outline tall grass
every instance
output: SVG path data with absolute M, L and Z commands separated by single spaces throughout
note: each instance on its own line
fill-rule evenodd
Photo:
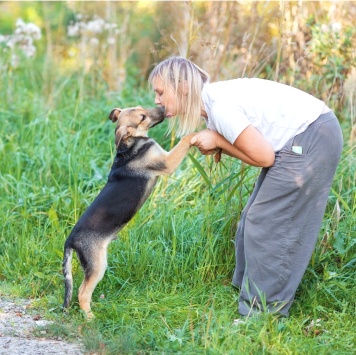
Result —
M 93 309 L 97 318 L 87 324 L 80 313 L 75 294 L 69 313 L 62 315 L 63 280 L 61 269 L 64 241 L 77 220 L 105 184 L 114 154 L 114 127 L 107 117 L 112 107 L 124 107 L 138 105 L 153 106 L 153 95 L 142 89 L 137 90 L 129 86 L 117 93 L 106 94 L 109 90 L 102 81 L 94 82 L 83 72 L 57 71 L 57 64 L 40 58 L 34 63 L 25 61 L 16 71 L 1 70 L 0 91 L 1 98 L 0 113 L 0 196 L 1 200 L 0 215 L 0 295 L 16 293 L 24 297 L 37 298 L 39 306 L 48 311 L 47 316 L 62 324 L 54 331 L 67 337 L 69 328 L 82 337 L 88 351 L 102 354 L 163 353 L 210 354 L 351 354 L 356 347 L 355 334 L 356 288 L 355 283 L 356 261 L 356 191 L 355 187 L 356 149 L 347 139 L 350 131 L 348 111 L 344 111 L 345 148 L 333 185 L 316 249 L 299 289 L 288 320 L 266 314 L 236 325 L 238 291 L 230 285 L 234 264 L 234 234 L 240 213 L 252 189 L 258 170 L 226 157 L 217 165 L 193 150 L 172 177 L 161 179 L 147 202 L 109 248 L 109 265 L 104 278 L 93 294 Z M 151 135 L 168 150 L 171 144 L 171 137 L 165 136 L 166 126 L 164 122 L 152 130 Z M 76 293 L 82 278 L 82 272 L 75 257 L 73 269 Z

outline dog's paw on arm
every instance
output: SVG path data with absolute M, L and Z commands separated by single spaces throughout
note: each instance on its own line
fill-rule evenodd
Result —
M 192 147 L 191 140 L 197 133 L 195 132 L 193 133 L 191 133 L 186 135 L 181 138 L 181 140 L 183 140 L 187 145 L 188 143 L 190 147 Z

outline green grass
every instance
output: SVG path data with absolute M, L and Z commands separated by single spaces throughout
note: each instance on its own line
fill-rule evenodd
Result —
M 114 153 L 114 125 L 106 118 L 112 107 L 138 105 L 153 106 L 153 95 L 143 90 L 138 92 L 127 87 L 120 95 L 105 95 L 105 88 L 98 88 L 94 95 L 86 90 L 85 80 L 80 80 L 74 75 L 61 76 L 53 74 L 53 85 L 49 88 L 43 82 L 44 71 L 33 69 L 30 64 L 14 72 L 2 72 L 0 119 L 1 191 L 0 277 L 2 293 L 38 299 L 38 306 L 46 310 L 47 316 L 59 322 L 52 332 L 65 338 L 75 331 L 83 340 L 88 351 L 104 354 L 182 353 L 187 354 L 352 354 L 356 347 L 355 334 L 356 288 L 355 284 L 356 252 L 355 148 L 346 144 L 333 186 L 316 250 L 301 284 L 289 318 L 281 319 L 267 314 L 237 326 L 231 325 L 238 316 L 237 307 L 238 292 L 230 284 L 234 263 L 234 234 L 239 214 L 251 191 L 258 170 L 225 157 L 222 164 L 216 165 L 193 150 L 172 178 L 161 179 L 150 198 L 109 249 L 108 270 L 93 294 L 94 321 L 86 323 L 75 299 L 83 275 L 75 257 L 74 263 L 75 292 L 72 305 L 67 314 L 62 314 L 63 281 L 61 271 L 63 243 L 77 220 L 105 183 Z M 164 135 L 167 126 L 163 124 L 152 129 L 152 135 L 168 150 L 171 138 Z M 346 120 L 343 124 L 346 137 L 348 129 Z

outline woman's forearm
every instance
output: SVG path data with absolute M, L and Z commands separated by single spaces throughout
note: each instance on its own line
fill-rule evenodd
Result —
M 217 149 L 221 149 L 224 153 L 241 160 L 251 165 L 261 167 L 269 167 L 273 165 L 275 156 L 271 145 L 253 126 L 248 126 L 238 137 L 233 144 L 226 140 L 224 136 L 215 131 L 208 129 L 199 132 L 191 139 L 191 144 L 197 147 L 203 155 L 217 154 Z M 216 156 L 216 161 L 220 160 Z
M 275 155 L 270 143 L 265 140 L 260 134 L 260 133 L 251 126 L 244 130 L 236 140 L 233 145 L 220 135 L 217 143 L 218 147 L 222 149 L 224 153 L 228 155 L 239 159 L 247 163 L 247 164 L 259 167 L 271 167 L 274 163 Z
M 225 140 L 226 141 L 221 141 L 219 145 L 222 150 L 222 153 L 238 159 L 248 164 L 253 166 L 262 167 L 261 162 L 255 161 L 249 157 L 241 151 L 235 147 L 229 142 Z

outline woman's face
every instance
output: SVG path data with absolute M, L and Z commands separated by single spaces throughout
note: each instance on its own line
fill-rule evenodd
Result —
M 170 85 L 165 86 L 163 80 L 157 76 L 153 81 L 153 89 L 155 93 L 155 104 L 160 106 L 164 106 L 166 111 L 165 116 L 168 118 L 175 116 L 179 114 L 177 107 L 177 100 L 176 95 L 173 89 Z

